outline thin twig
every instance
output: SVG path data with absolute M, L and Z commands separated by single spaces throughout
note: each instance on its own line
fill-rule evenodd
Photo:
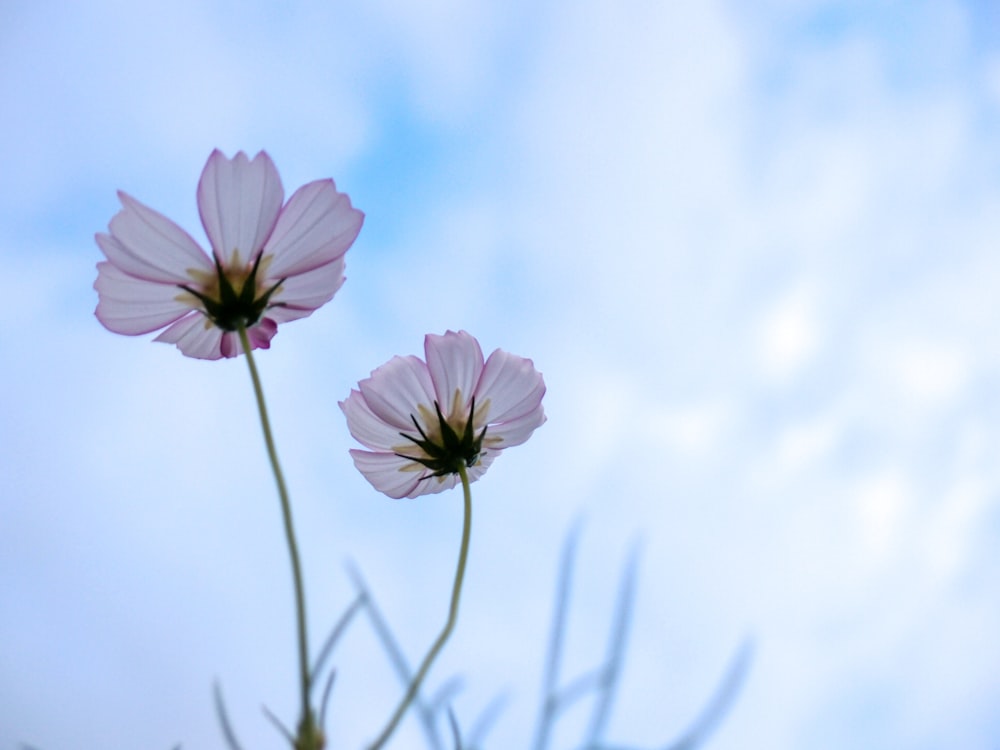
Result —
M 314 685 L 317 680 L 326 660 L 345 631 L 350 622 L 366 600 L 366 594 L 360 593 L 342 615 L 330 633 L 314 663 L 311 673 L 311 680 Z
M 629 626 L 634 602 L 637 561 L 638 553 L 634 544 L 621 578 L 613 623 L 609 639 L 607 653 L 598 689 L 599 695 L 593 710 L 587 736 L 587 743 L 595 743 L 600 740 L 609 719 L 621 673 Z
M 459 726 L 453 710 L 449 707 L 447 714 L 452 732 L 452 735 L 454 743 L 454 750 L 463 750 L 463 745 Z
M 325 686 L 320 706 L 319 725 L 320 729 L 325 731 L 326 723 L 326 713 L 330 696 L 331 694 L 336 675 L 336 670 L 330 672 L 330 674 Z
M 376 634 L 380 640 L 402 684 L 406 685 L 410 683 L 413 674 L 385 618 L 382 614 L 360 572 L 354 564 L 348 563 L 347 572 L 357 590 L 364 595 L 366 604 L 365 608 Z M 442 750 L 442 744 L 435 721 L 434 715 L 418 694 L 414 702 L 428 742 L 434 750 Z
M 599 689 L 605 680 L 606 668 L 602 665 L 578 676 L 555 692 L 551 704 L 551 714 L 553 720 L 576 703 Z
M 214 686 L 214 698 L 217 715 L 227 744 L 230 750 L 242 750 L 241 746 L 236 737 L 226 711 L 221 689 L 220 685 L 217 681 Z
M 748 637 L 741 645 L 730 663 L 717 691 L 690 728 L 679 740 L 665 746 L 663 750 L 692 750 L 704 741 L 716 727 L 730 707 L 745 678 L 751 661 L 753 650 L 753 642 Z
M 295 738 L 291 731 L 284 726 L 279 719 L 266 705 L 262 705 L 262 711 L 268 719 L 286 739 L 293 748 L 295 744 Z
M 427 702 L 429 709 L 435 714 L 447 708 L 454 698 L 461 692 L 464 687 L 464 679 L 460 676 L 456 675 L 446 680 Z
M 477 750 L 481 745 L 484 736 L 496 721 L 509 700 L 508 693 L 502 693 L 493 699 L 481 713 L 479 717 L 468 734 L 466 750 Z
M 534 750 L 544 750 L 547 746 L 553 718 L 558 700 L 555 691 L 560 665 L 563 639 L 576 545 L 582 521 L 577 520 L 568 534 L 563 549 L 556 591 L 556 598 L 542 688 L 542 704 L 533 745 Z

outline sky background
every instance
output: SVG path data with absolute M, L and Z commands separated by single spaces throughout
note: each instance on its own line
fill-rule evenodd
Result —
M 580 523 L 564 680 L 600 662 L 623 564 L 637 550 L 637 597 L 621 691 L 606 736 L 622 746 L 662 747 L 689 727 L 746 637 L 755 643 L 752 666 L 733 709 L 706 746 L 718 750 L 996 748 L 1000 738 L 1000 328 L 997 315 L 1000 273 L 1000 15 L 991 2 L 516 0 L 316 2 L 6 2 L 0 3 L 0 243 L 6 304 L 0 339 L 0 749 L 223 747 L 210 697 L 219 679 L 237 732 L 249 749 L 284 747 L 260 705 L 292 724 L 297 705 L 291 583 L 278 510 L 244 361 L 196 362 L 170 346 L 109 334 L 95 320 L 96 232 L 106 230 L 121 188 L 204 240 L 195 205 L 195 184 L 211 149 L 271 153 L 287 190 L 330 175 L 367 217 L 336 299 L 309 318 L 283 327 L 259 361 L 299 528 L 314 645 L 354 597 L 345 562 L 359 566 L 412 662 L 424 652 L 444 622 L 462 521 L 459 492 L 397 502 L 377 494 L 353 468 L 339 399 L 393 354 L 421 353 L 424 333 L 464 328 L 493 348 L 532 358 L 547 380 L 547 422 L 525 445 L 505 453 L 474 488 L 473 544 L 458 630 L 429 678 L 431 692 L 459 673 L 465 682 L 453 706 L 464 730 L 500 692 L 509 699 L 485 747 L 528 748 L 533 735 L 561 544 Z M 361 748 L 385 720 L 401 690 L 367 621 L 357 620 L 333 656 L 338 672 L 329 714 L 330 748 Z M 584 714 L 569 712 L 552 747 L 569 749 Z M 408 720 L 393 747 L 424 747 L 415 721 Z

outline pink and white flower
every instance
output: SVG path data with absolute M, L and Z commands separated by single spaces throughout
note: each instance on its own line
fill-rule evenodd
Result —
M 251 160 L 242 151 L 229 160 L 217 149 L 209 157 L 198 184 L 197 199 L 200 216 L 212 250 L 211 258 L 180 226 L 121 191 L 122 209 L 111 220 L 108 233 L 97 233 L 96 240 L 107 260 L 99 263 L 95 288 L 100 296 L 95 316 L 110 331 L 128 335 L 144 334 L 167 327 L 155 340 L 176 344 L 185 355 L 208 360 L 236 356 L 243 352 L 237 330 L 245 325 L 252 348 L 268 348 L 279 324 L 307 316 L 331 299 L 343 282 L 344 255 L 360 232 L 364 217 L 330 179 L 315 181 L 299 188 L 285 204 L 281 179 L 270 157 L 263 150 Z
M 351 449 L 354 464 L 376 489 L 393 498 L 413 497 L 440 492 L 455 486 L 459 481 L 459 466 L 466 466 L 470 482 L 481 477 L 501 450 L 524 443 L 546 419 L 541 403 L 545 390 L 543 379 L 530 360 L 496 349 L 485 362 L 478 340 L 466 332 L 447 332 L 443 335 L 426 335 L 424 345 L 426 362 L 415 356 L 395 357 L 377 369 L 340 403 L 352 436 L 370 450 Z

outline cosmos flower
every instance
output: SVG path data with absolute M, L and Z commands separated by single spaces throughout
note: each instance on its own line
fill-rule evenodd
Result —
M 531 361 L 496 349 L 485 362 L 479 342 L 467 332 L 447 332 L 442 336 L 426 335 L 424 345 L 426 362 L 414 356 L 396 357 L 377 369 L 341 403 L 351 435 L 370 450 L 350 450 L 355 465 L 376 489 L 395 499 L 439 492 L 459 483 L 459 466 L 467 467 L 470 482 L 480 478 L 501 450 L 524 443 L 545 420 L 541 401 L 546 389 L 542 377 Z
M 243 351 L 237 331 L 241 324 L 246 327 L 251 348 L 268 348 L 279 324 L 307 316 L 331 299 L 343 282 L 344 255 L 360 231 L 364 217 L 330 179 L 312 182 L 298 189 L 283 206 L 284 190 L 272 159 L 263 150 L 251 160 L 241 151 L 231 161 L 216 149 L 210 156 L 200 178 L 197 194 L 199 213 L 212 250 L 211 258 L 180 226 L 121 191 L 119 195 L 123 207 L 110 221 L 108 234 L 98 233 L 95 238 L 107 260 L 99 263 L 95 288 L 100 296 L 95 316 L 110 331 L 131 336 L 166 328 L 155 340 L 176 344 L 185 355 L 206 360 L 237 356 Z

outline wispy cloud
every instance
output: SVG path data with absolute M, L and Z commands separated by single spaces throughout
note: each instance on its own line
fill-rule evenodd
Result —
M 602 649 L 620 559 L 639 530 L 644 538 L 632 647 L 612 731 L 637 744 L 665 742 L 695 714 L 746 631 L 760 644 L 748 683 L 713 747 L 988 746 L 996 734 L 999 601 L 995 592 L 999 338 L 995 321 L 1000 194 L 997 187 L 998 49 L 980 33 L 982 7 L 951 2 L 904 9 L 769 3 L 752 12 L 721 3 L 470 4 L 444 1 L 414 8 L 386 1 L 351 9 L 302 2 L 284 11 L 227 2 L 19 10 L 5 24 L 0 62 L 1 123 L 0 254 L 6 261 L 8 313 L 0 324 L 2 415 L 0 578 L 7 593 L 0 635 L 0 746 L 209 746 L 220 739 L 209 699 L 212 678 L 222 678 L 234 723 L 264 746 L 281 741 L 255 712 L 261 701 L 283 716 L 291 711 L 291 623 L 276 513 L 242 363 L 196 364 L 159 345 L 109 336 L 92 321 L 93 232 L 104 229 L 122 187 L 200 235 L 193 184 L 210 148 L 270 150 L 290 186 L 331 173 L 369 217 L 347 260 L 348 282 L 331 307 L 280 333 L 261 362 L 298 511 L 318 632 L 352 599 L 342 560 L 354 556 L 414 654 L 440 624 L 457 543 L 457 507 L 447 500 L 394 504 L 374 496 L 350 466 L 336 401 L 387 356 L 417 352 L 424 333 L 466 326 L 484 342 L 530 355 L 546 377 L 548 422 L 523 453 L 503 457 L 479 486 L 467 602 L 454 644 L 433 678 L 461 671 L 469 680 L 458 707 L 471 718 L 504 686 L 514 695 L 493 736 L 496 746 L 521 747 L 530 737 L 559 545 L 571 519 L 583 512 L 575 661 Z M 332 715 L 335 745 L 361 744 L 391 703 L 396 678 L 360 630 L 344 648 Z

